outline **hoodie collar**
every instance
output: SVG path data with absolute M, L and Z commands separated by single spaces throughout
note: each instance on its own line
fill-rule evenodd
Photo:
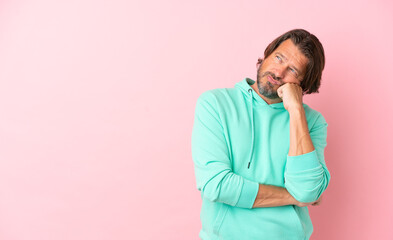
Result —
M 255 136 L 254 115 L 254 104 L 256 108 L 257 107 L 269 107 L 275 109 L 285 109 L 282 102 L 273 104 L 267 104 L 266 101 L 261 98 L 253 89 L 250 85 L 254 84 L 256 82 L 255 81 L 249 78 L 245 78 L 243 81 L 239 82 L 234 87 L 240 89 L 242 93 L 250 103 L 248 106 L 249 108 L 250 117 L 251 133 L 251 141 L 249 155 L 249 161 L 246 169 L 250 169 L 251 163 L 252 165 L 255 139 L 254 141 Z
M 247 96 L 248 97 L 250 97 L 249 89 L 251 89 L 251 91 L 253 99 L 255 106 L 268 106 L 272 108 L 279 109 L 285 109 L 282 102 L 271 104 L 270 105 L 262 98 L 257 94 L 251 86 L 251 85 L 255 83 L 255 81 L 250 78 L 245 77 L 242 81 L 241 81 L 235 84 L 235 88 L 237 88 L 241 90 L 243 94 Z

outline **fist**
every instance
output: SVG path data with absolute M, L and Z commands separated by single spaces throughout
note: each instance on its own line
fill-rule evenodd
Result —
M 277 93 L 279 97 L 283 100 L 283 102 L 285 109 L 289 111 L 297 107 L 302 107 L 303 100 L 302 102 L 303 93 L 302 89 L 299 84 L 293 83 L 285 83 L 277 89 Z

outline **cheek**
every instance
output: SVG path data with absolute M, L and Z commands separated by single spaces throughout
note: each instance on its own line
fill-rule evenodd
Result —
M 264 63 L 263 68 L 268 69 L 269 69 L 274 66 L 274 62 L 269 59 L 267 59 Z
M 274 62 L 270 59 L 272 58 L 268 58 L 264 60 L 262 64 L 261 69 L 265 70 L 270 69 L 271 69 L 271 68 L 274 64 Z

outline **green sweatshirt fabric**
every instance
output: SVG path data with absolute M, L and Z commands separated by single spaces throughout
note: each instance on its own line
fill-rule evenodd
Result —
M 264 184 L 285 187 L 294 198 L 301 202 L 312 202 L 317 200 L 326 189 L 330 180 L 330 175 L 324 160 L 324 149 L 326 145 L 327 129 L 327 124 L 323 116 L 303 103 L 311 137 L 315 150 L 306 154 L 295 156 L 288 156 L 290 140 L 289 115 L 282 102 L 269 105 L 250 87 L 254 80 L 246 78 L 236 84 L 234 88 L 226 88 L 209 90 L 200 95 L 196 104 L 194 124 L 192 132 L 192 156 L 194 161 L 197 189 L 201 191 L 202 201 L 201 218 L 202 228 L 198 236 L 204 240 L 213 240 L 218 239 L 231 240 L 265 239 L 272 240 L 300 240 L 309 239 L 313 231 L 313 227 L 307 207 L 299 207 L 294 205 L 260 208 L 252 208 L 258 191 L 259 183 Z

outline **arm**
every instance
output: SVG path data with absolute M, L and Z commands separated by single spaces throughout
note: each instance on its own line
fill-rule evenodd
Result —
M 202 197 L 214 202 L 221 202 L 232 206 L 244 208 L 251 208 L 257 195 L 259 186 L 257 182 L 251 181 L 233 172 L 231 166 L 231 160 L 221 121 L 216 97 L 209 91 L 202 94 L 198 99 L 196 106 L 194 123 L 192 133 L 192 156 L 194 163 L 197 187 L 201 191 Z
M 306 203 L 317 201 L 326 189 L 330 180 L 330 174 L 326 166 L 324 159 L 324 148 L 326 147 L 327 123 L 321 114 L 315 116 L 314 122 L 310 123 L 310 129 L 308 124 L 302 102 L 302 91 L 299 85 L 293 84 L 285 84 L 278 89 L 279 96 L 283 99 L 284 105 L 290 116 L 290 146 L 287 158 L 287 162 L 284 173 L 285 181 L 285 186 L 289 193 L 299 202 Z
M 260 184 L 258 193 L 254 203 L 253 208 L 266 207 L 273 207 L 287 205 L 295 205 L 297 202 L 289 193 L 285 188 L 279 187 L 277 186 Z
M 307 121 L 304 109 L 302 105 L 298 106 L 298 107 L 288 110 L 290 117 L 290 145 L 289 149 L 288 156 L 296 156 L 300 155 L 314 151 L 314 147 L 309 133 Z
M 287 83 L 281 86 L 277 91 L 278 95 L 283 99 L 283 103 L 285 108 L 288 112 L 290 117 L 290 145 L 289 149 L 288 156 L 296 156 L 311 152 L 315 150 L 312 140 L 309 133 L 308 125 L 304 109 L 302 103 L 302 90 L 300 86 L 296 84 Z
M 201 95 L 197 102 L 195 113 L 195 117 L 192 135 L 192 151 L 198 190 L 200 190 L 203 196 L 211 201 L 216 201 L 225 203 L 233 206 L 245 208 L 266 207 L 280 206 L 284 205 L 295 204 L 296 200 L 291 196 L 285 188 L 274 186 L 260 184 L 256 182 L 250 181 L 232 172 L 229 152 L 224 135 L 223 130 L 218 112 L 216 100 L 213 94 L 206 92 Z
M 250 181 L 232 172 L 228 150 L 220 121 L 220 118 L 217 112 L 214 96 L 209 93 L 205 93 L 198 99 L 195 113 L 195 117 L 192 135 L 192 154 L 195 168 L 195 172 L 197 183 L 197 188 L 201 191 L 202 195 L 211 201 L 216 201 L 225 203 L 233 206 L 245 208 L 270 207 L 297 204 L 301 204 L 293 198 L 285 188 L 269 185 L 265 185 Z
M 299 207 L 304 207 L 309 205 L 318 206 L 321 200 L 321 196 L 317 201 L 313 202 L 309 202 L 305 203 L 297 201 L 286 189 L 286 188 L 270 185 L 259 184 L 259 188 L 257 196 L 253 205 L 253 208 L 268 207 L 274 207 L 288 205 L 295 205 Z

